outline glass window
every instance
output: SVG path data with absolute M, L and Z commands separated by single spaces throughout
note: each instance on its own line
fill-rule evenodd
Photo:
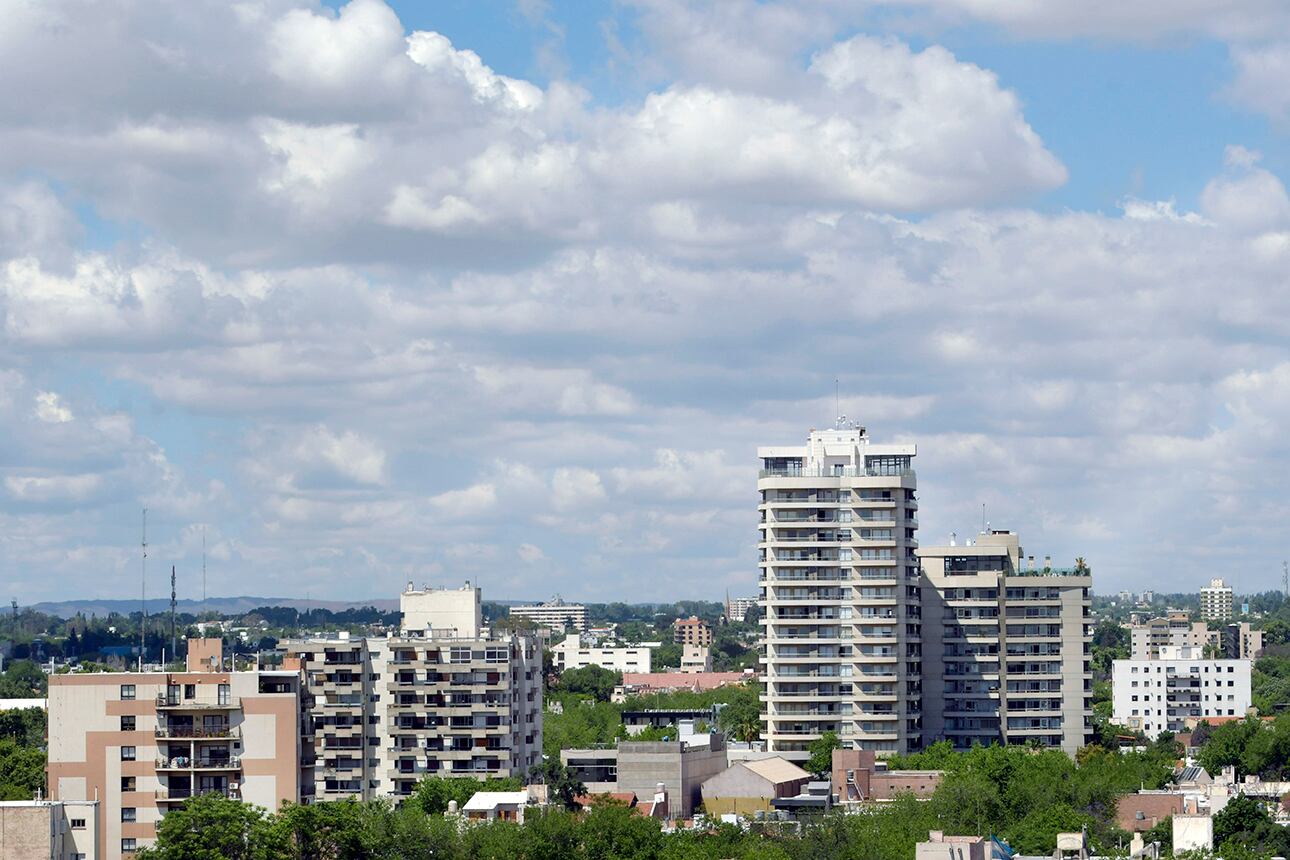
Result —
M 122 838 L 121 843 L 121 852 L 135 852 L 137 848 L 136 838 Z
M 133 822 L 137 821 L 136 808 L 131 807 L 123 807 L 121 810 L 121 822 Z
M 122 761 L 132 761 L 136 760 L 136 747 L 132 746 L 122 746 L 120 749 L 120 757 Z
M 136 692 L 135 685 L 131 684 L 122 684 L 120 687 L 120 698 L 123 700 L 134 700 L 136 696 Z
M 120 719 L 120 726 L 122 731 L 132 731 L 136 730 L 136 717 L 133 715 L 122 715 Z

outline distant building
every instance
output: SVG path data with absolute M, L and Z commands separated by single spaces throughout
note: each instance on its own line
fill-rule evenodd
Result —
M 613 671 L 628 673 L 648 673 L 651 669 L 651 652 L 649 648 L 637 646 L 614 648 L 602 648 L 582 647 L 580 636 L 575 633 L 569 635 L 560 643 L 551 648 L 553 661 L 556 668 L 562 671 L 593 665 Z
M 561 633 L 571 629 L 581 632 L 588 628 L 588 617 L 586 607 L 580 604 L 569 604 L 557 597 L 549 601 L 534 605 L 514 606 L 509 609 L 510 616 L 527 618 L 539 625 Z
M 1260 656 L 1263 650 L 1263 631 L 1252 629 L 1249 622 L 1243 622 L 1227 624 L 1219 635 L 1222 656 L 1233 659 L 1255 659 Z
M 982 836 L 947 835 L 937 829 L 929 832 L 927 840 L 916 844 L 915 860 L 990 860 L 994 855 L 991 849 L 990 840 Z
M 706 646 L 684 644 L 680 669 L 682 673 L 702 673 L 711 672 L 713 666 L 710 648 Z
M 1213 717 L 1243 717 L 1251 707 L 1251 660 L 1205 659 L 1199 648 L 1166 646 L 1161 649 L 1160 658 L 1152 660 L 1113 660 L 1112 683 L 1113 723 L 1144 732 L 1152 740 L 1164 731 L 1177 733 L 1189 730 L 1203 719 Z
M 681 690 L 700 692 L 734 684 L 744 684 L 755 677 L 751 672 L 719 672 L 685 673 L 678 671 L 648 673 L 624 673 L 622 685 L 615 690 L 614 701 L 621 702 L 630 696 L 661 692 L 673 692 Z
M 506 777 L 524 774 L 540 760 L 542 741 L 542 679 L 540 650 L 535 637 L 490 631 L 482 626 L 481 593 L 476 587 L 415 589 L 410 585 L 400 596 L 402 623 L 397 634 L 384 638 L 333 638 L 283 642 L 289 665 L 298 666 L 306 680 L 305 701 L 313 729 L 303 784 L 307 799 L 407 797 L 424 776 Z
M 758 601 L 756 597 L 746 597 L 742 598 L 728 598 L 726 602 L 725 612 L 725 616 L 728 621 L 735 622 L 741 622 L 745 620 L 746 615 L 749 610 L 757 606 Z
M 1150 619 L 1130 627 L 1131 658 L 1137 660 L 1158 659 L 1161 647 L 1188 647 L 1201 648 L 1213 642 L 1205 622 L 1191 622 L 1187 611 L 1171 610 L 1164 616 Z
M 1116 815 L 1116 822 L 1121 829 L 1131 833 L 1140 833 L 1148 831 L 1172 816 L 1184 813 L 1184 796 L 1181 792 L 1159 791 L 1141 791 L 1134 794 L 1123 795 L 1117 800 Z
M 33 860 L 40 857 L 52 860 L 96 860 L 102 856 L 99 839 L 100 822 L 98 801 L 25 800 L 0 802 L 0 860 Z
M 1200 588 L 1200 614 L 1202 619 L 1206 621 L 1215 620 L 1229 620 L 1233 614 L 1233 590 L 1220 578 L 1211 579 L 1209 586 Z
M 713 636 L 711 627 L 705 622 L 694 615 L 687 619 L 677 619 L 673 624 L 674 643 L 685 645 L 707 646 L 712 644 Z

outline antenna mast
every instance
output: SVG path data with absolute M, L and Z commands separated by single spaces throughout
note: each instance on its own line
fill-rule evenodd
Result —
M 175 566 L 172 564 L 171 583 L 170 621 L 172 644 L 172 659 L 177 658 L 176 605 L 176 575 Z
M 146 655 L 146 624 L 147 620 L 146 601 L 146 569 L 147 551 L 146 528 L 146 515 L 147 511 L 145 507 L 142 512 L 141 561 L 141 614 L 140 637 L 140 658 L 141 664 Z
M 1284 595 L 1288 598 L 1290 598 L 1290 563 L 1283 561 L 1283 589 Z
M 205 607 L 207 597 L 206 590 L 206 530 L 203 524 L 202 533 L 202 612 L 205 613 L 206 605 Z

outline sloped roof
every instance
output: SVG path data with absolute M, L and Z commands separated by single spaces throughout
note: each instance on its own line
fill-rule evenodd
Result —
M 744 767 L 762 777 L 776 784 L 810 778 L 810 774 L 800 767 L 781 757 L 773 757 L 762 759 L 746 761 L 741 763 Z

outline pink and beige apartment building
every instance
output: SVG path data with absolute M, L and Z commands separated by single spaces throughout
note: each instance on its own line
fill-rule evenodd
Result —
M 109 860 L 126 857 L 154 840 L 157 824 L 168 810 L 197 794 L 220 793 L 275 811 L 286 801 L 299 802 L 301 743 L 300 675 L 298 671 L 229 671 L 225 667 L 220 640 L 190 639 L 186 671 L 52 675 L 49 684 L 49 745 L 47 777 L 50 800 L 75 801 L 98 800 L 101 817 L 96 856 Z

